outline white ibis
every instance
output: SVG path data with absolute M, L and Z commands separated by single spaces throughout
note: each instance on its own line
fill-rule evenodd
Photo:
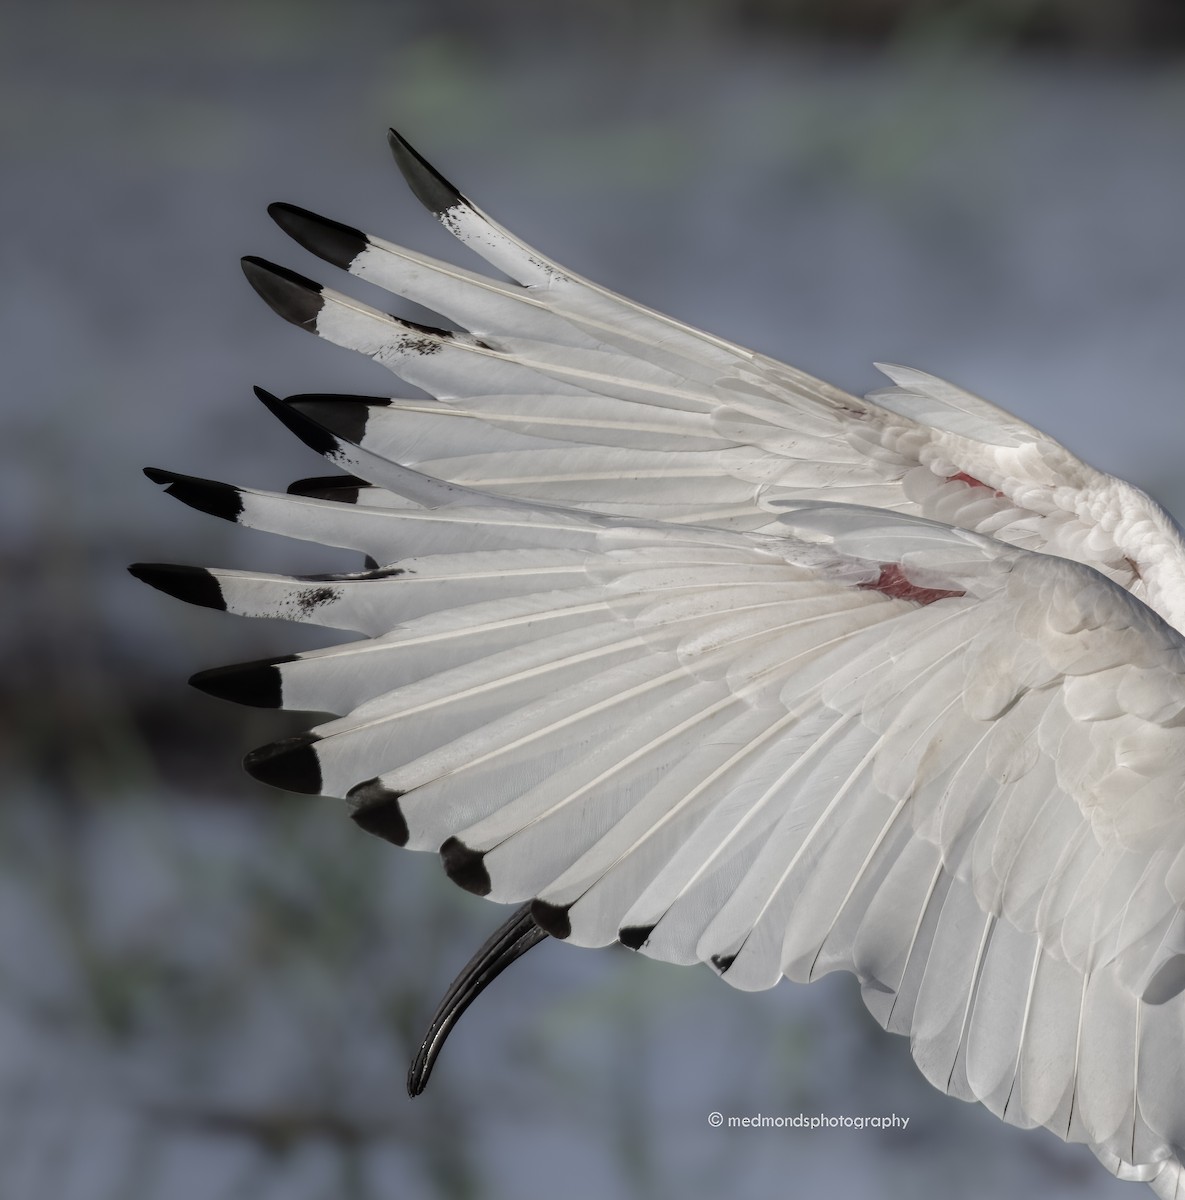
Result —
M 358 640 L 307 653 L 199 673 L 201 690 L 246 704 L 339 714 L 305 733 L 255 750 L 246 769 L 279 788 L 345 798 L 357 824 L 404 847 L 439 852 L 448 875 L 471 893 L 522 906 L 475 958 L 446 997 L 409 1081 L 418 1091 L 453 1020 L 496 972 L 547 934 L 589 947 L 617 942 L 670 963 L 702 963 L 742 990 L 850 970 L 877 1021 L 910 1038 L 914 1058 L 932 1084 L 1015 1123 L 1086 1143 L 1110 1170 L 1173 1198 L 1185 1193 L 1185 546 L 1172 519 L 1140 490 L 1089 467 L 1048 436 L 983 400 L 912 368 L 881 367 L 895 385 L 861 400 L 792 368 L 634 304 L 559 267 L 497 225 L 392 132 L 391 149 L 411 189 L 452 234 L 514 282 L 472 273 L 285 204 L 269 210 L 285 232 L 332 265 L 442 314 L 466 333 L 404 321 L 258 258 L 243 262 L 249 281 L 279 315 L 326 340 L 370 356 L 431 397 L 259 396 L 282 422 L 342 472 L 273 493 L 150 470 L 182 502 L 242 525 L 362 552 L 367 570 L 309 577 L 157 565 L 132 568 L 146 582 L 195 604 L 355 631 Z

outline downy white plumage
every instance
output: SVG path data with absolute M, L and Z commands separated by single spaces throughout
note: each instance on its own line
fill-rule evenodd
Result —
M 895 386 L 861 400 L 784 365 L 640 307 L 555 265 L 489 219 L 392 132 L 391 149 L 412 190 L 450 231 L 514 282 L 474 274 L 287 205 L 271 206 L 278 224 L 320 258 L 444 315 L 467 333 L 417 326 L 255 258 L 243 263 L 251 283 L 280 315 L 334 343 L 370 355 L 432 399 L 259 395 L 288 427 L 347 474 L 297 482 L 287 496 L 150 471 L 179 500 L 243 525 L 364 552 L 375 565 L 353 574 L 297 578 L 241 571 L 138 565 L 137 576 L 192 603 L 356 631 L 359 641 L 273 661 L 202 672 L 195 685 L 238 702 L 337 714 L 307 734 L 256 750 L 247 769 L 279 787 L 346 798 L 359 825 L 413 849 L 437 851 L 460 886 L 502 902 L 526 902 L 455 987 L 470 999 L 499 968 L 547 933 L 590 947 L 617 941 L 671 963 L 703 963 L 745 990 L 845 969 L 859 977 L 866 1005 L 884 1028 L 909 1035 L 916 1062 L 939 1089 L 981 1102 L 1007 1121 L 1087 1143 L 1109 1169 L 1169 1197 L 1185 1196 L 1185 916 L 1185 547 L 1171 519 L 1143 493 L 1084 464 L 1047 436 L 983 400 L 914 369 L 882 367 Z M 436 1025 L 427 1065 L 459 1009 L 456 1002 Z

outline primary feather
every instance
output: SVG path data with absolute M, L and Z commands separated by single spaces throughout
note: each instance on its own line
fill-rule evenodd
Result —
M 354 630 L 362 640 L 272 661 L 202 672 L 195 685 L 238 702 L 330 713 L 332 720 L 248 756 L 251 773 L 281 787 L 345 797 L 360 825 L 409 848 L 435 850 L 460 886 L 502 902 L 530 902 L 537 924 L 580 945 L 623 944 L 674 963 L 704 962 L 741 989 L 849 969 L 880 1024 L 909 1037 L 918 1066 L 943 1091 L 982 1102 L 1005 1120 L 1087 1143 L 1113 1172 L 1181 1193 L 1185 1106 L 1175 1087 L 1185 1061 L 1185 550 L 1172 520 L 1141 492 L 1086 465 L 1050 438 L 978 397 L 910 368 L 882 367 L 895 386 L 861 400 L 786 366 L 634 304 L 557 266 L 498 226 L 392 133 L 392 150 L 412 189 L 452 233 L 512 281 L 468 272 L 285 204 L 270 210 L 283 229 L 324 260 L 446 316 L 461 333 L 403 321 L 257 258 L 244 261 L 250 282 L 280 315 L 330 341 L 371 356 L 430 397 L 260 396 L 296 435 L 347 474 L 297 482 L 286 496 L 151 471 L 181 501 L 239 524 L 364 552 L 375 565 L 355 573 L 307 577 L 155 566 L 133 568 L 146 582 L 197 604 Z

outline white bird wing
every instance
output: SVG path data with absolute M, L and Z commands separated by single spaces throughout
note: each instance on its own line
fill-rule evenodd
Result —
M 551 933 L 585 946 L 622 942 L 674 963 L 704 962 L 742 989 L 848 968 L 861 979 L 867 1006 L 887 1028 L 910 1035 L 919 1065 L 941 1089 L 983 1102 L 1012 1123 L 1043 1126 L 1148 1170 L 1185 1141 L 1178 1087 L 1185 1008 L 1185 814 L 1180 797 L 1185 751 L 1185 640 L 1148 608 L 1090 568 L 900 514 L 788 501 L 773 535 L 677 526 L 549 509 L 475 493 L 398 468 L 382 478 L 405 506 L 374 507 L 248 490 L 156 473 L 178 499 L 247 526 L 357 549 L 386 565 L 358 574 L 297 579 L 239 571 L 138 567 L 140 577 L 184 599 L 249 615 L 285 617 L 363 632 L 364 640 L 279 660 L 207 672 L 194 683 L 230 700 L 341 715 L 249 757 L 252 773 L 281 787 L 349 798 L 359 824 L 414 849 L 440 850 L 447 872 L 463 887 L 502 902 L 536 899 L 536 917 Z M 339 443 L 329 456 L 366 472 L 357 450 Z M 274 411 L 296 428 L 308 420 L 268 398 Z
M 673 963 L 703 962 L 742 989 L 848 969 L 860 978 L 866 1004 L 886 1029 L 909 1034 L 916 1061 L 934 1084 L 1021 1125 L 1043 1125 L 1090 1146 L 1112 1170 L 1177 1194 L 1185 1117 L 1178 1093 L 1185 1028 L 1185 640 L 1168 622 L 1100 570 L 1140 587 L 1152 568 L 1115 561 L 1131 529 L 1165 536 L 1135 491 L 1095 525 L 1083 520 L 1082 495 L 1102 496 L 1089 477 L 1077 489 L 1056 473 L 1079 469 L 1061 447 L 982 402 L 911 377 L 878 409 L 560 273 L 470 209 L 432 193 L 434 174 L 411 180 L 460 235 L 526 280 L 519 289 L 418 260 L 406 293 L 464 319 L 476 332 L 451 335 L 398 322 L 277 269 L 252 266 L 255 285 L 288 318 L 383 360 L 438 400 L 362 405 L 349 400 L 261 398 L 281 421 L 350 476 L 301 481 L 288 496 L 150 471 L 184 503 L 246 526 L 357 550 L 381 565 L 355 574 L 304 577 L 160 566 L 134 567 L 139 578 L 188 601 L 243 614 L 311 622 L 363 635 L 347 645 L 199 674 L 196 686 L 238 702 L 335 714 L 310 732 L 253 752 L 247 768 L 277 786 L 346 798 L 360 826 L 414 849 L 438 851 L 456 883 L 497 901 L 527 901 L 546 930 L 583 946 L 621 942 Z M 624 503 L 579 489 L 619 469 Z M 338 256 L 357 270 L 363 253 L 339 230 Z M 932 496 L 967 494 L 939 523 Z M 873 498 L 883 508 L 819 502 L 831 496 Z M 1179 541 L 1163 562 L 1181 572 Z M 1070 556 L 1033 553 L 1025 539 Z M 928 471 L 937 491 L 913 491 Z
M 1048 436 L 988 402 L 918 370 L 883 365 L 894 386 L 860 399 L 795 369 L 637 305 L 562 268 L 500 227 L 392 132 L 395 159 L 416 195 L 460 241 L 510 277 L 507 283 L 433 259 L 288 204 L 269 209 L 281 227 L 308 249 L 352 274 L 444 315 L 466 331 L 455 333 L 401 320 L 260 259 L 244 261 L 249 280 L 281 316 L 337 344 L 370 355 L 432 399 L 305 396 L 293 402 L 350 441 L 434 475 L 489 491 L 610 513 L 755 530 L 768 523 L 768 502 L 786 496 L 870 505 L 919 515 L 1088 563 L 1159 608 L 1159 594 L 1143 568 L 1158 561 L 1170 521 L 1145 495 L 1088 466 Z

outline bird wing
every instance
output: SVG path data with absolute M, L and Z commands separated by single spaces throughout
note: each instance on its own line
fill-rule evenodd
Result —
M 1185 761 L 1185 639 L 1139 601 L 1091 568 L 908 515 L 843 505 L 780 501 L 773 535 L 572 512 L 473 491 L 367 455 L 265 394 L 274 412 L 339 463 L 394 497 L 387 507 L 264 492 L 155 472 L 179 500 L 246 526 L 359 550 L 383 565 L 367 572 L 299 578 L 251 572 L 138 567 L 141 578 L 186 600 L 248 615 L 286 618 L 361 632 L 361 640 L 287 658 L 206 672 L 193 680 L 203 690 L 241 702 L 338 714 L 309 732 L 254 751 L 246 765 L 260 779 L 295 790 L 348 798 L 357 823 L 409 848 L 438 851 L 456 883 L 500 902 L 536 899 L 535 917 L 550 933 L 590 947 L 618 941 L 669 962 L 703 963 L 746 990 L 845 968 L 860 977 L 867 1006 L 887 1029 L 910 1034 L 916 1061 L 939 1088 L 984 1103 L 1013 1124 L 1041 1125 L 1147 1170 L 1185 1140 L 1176 1092 L 1185 1006 L 1185 821 L 1180 782 Z
M 620 299 L 555 267 L 499 229 L 396 139 L 395 150 L 416 192 L 454 232 L 518 282 L 484 279 L 291 209 L 276 216 L 314 251 L 466 325 L 455 334 L 399 320 L 254 259 L 246 270 L 265 300 L 293 322 L 382 361 L 433 399 L 260 396 L 278 418 L 345 474 L 297 482 L 287 496 L 154 471 L 149 475 L 188 505 L 249 527 L 357 550 L 376 564 L 363 572 L 305 577 L 148 565 L 133 573 L 181 599 L 237 613 L 302 621 L 359 633 L 345 645 L 199 674 L 198 688 L 243 703 L 327 713 L 333 718 L 248 756 L 248 770 L 276 786 L 346 798 L 358 825 L 409 848 L 437 851 L 457 884 L 498 901 L 530 901 L 541 926 L 580 945 L 624 944 L 673 963 L 702 962 L 742 989 L 844 969 L 858 976 L 867 1006 L 886 1029 L 909 1034 L 917 1063 L 939 1088 L 1089 1145 L 1111 1169 L 1175 1195 L 1185 1134 L 1178 1096 L 1185 1011 L 1185 808 L 1185 642 L 1140 596 L 1155 565 L 1131 556 L 1164 534 L 1151 501 L 1100 477 L 1039 432 L 940 381 L 894 369 L 899 388 L 868 402 Z
M 1161 553 L 1142 527 L 1168 520 L 1146 496 L 1084 464 L 1055 440 L 988 402 L 921 371 L 882 364 L 894 386 L 860 399 L 793 368 L 635 304 L 562 268 L 499 226 L 392 132 L 394 157 L 416 195 L 460 241 L 510 278 L 508 282 L 464 270 L 290 205 L 276 203 L 269 210 L 281 227 L 309 250 L 350 273 L 443 315 L 462 328 L 454 332 L 399 319 L 260 259 L 244 260 L 250 281 L 279 314 L 330 341 L 369 355 L 431 398 L 299 396 L 293 402 L 350 441 L 428 473 L 485 490 L 622 515 L 753 530 L 768 524 L 768 502 L 786 496 L 869 505 L 923 516 L 1092 565 L 1156 605 L 1141 567 Z

